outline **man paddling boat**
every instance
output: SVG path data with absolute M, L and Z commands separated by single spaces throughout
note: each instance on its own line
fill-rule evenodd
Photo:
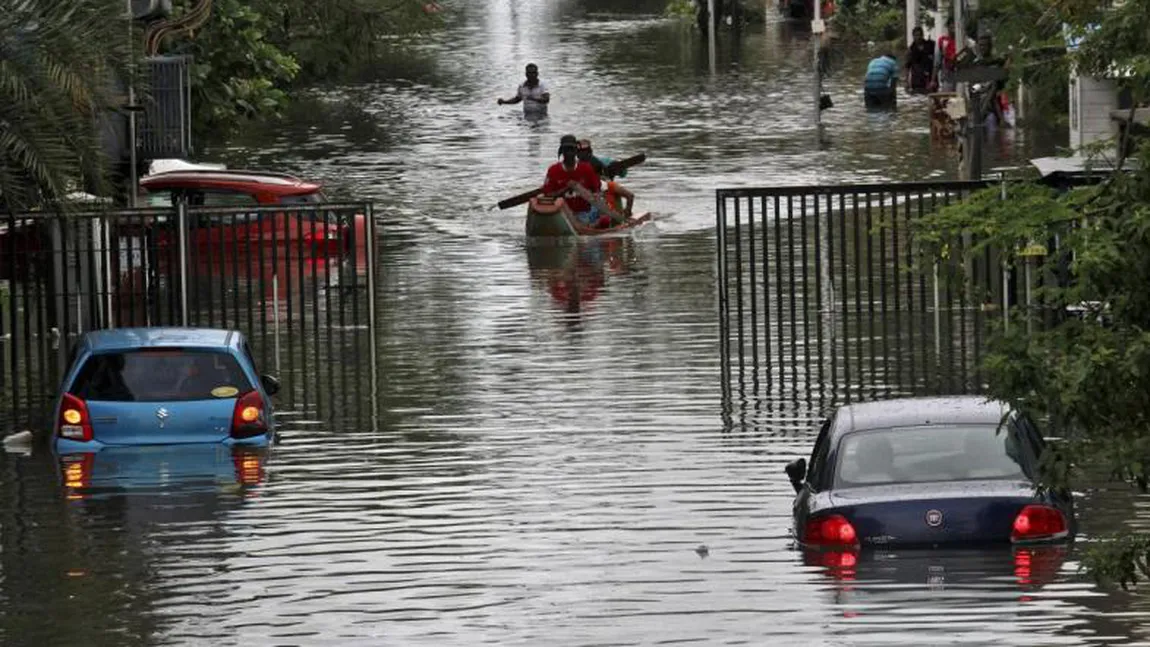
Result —
M 561 140 L 558 153 L 562 159 L 548 168 L 542 192 L 549 194 L 567 193 L 564 199 L 581 223 L 591 226 L 598 221 L 600 209 L 587 200 L 575 187 L 580 187 L 591 194 L 592 200 L 600 193 L 600 181 L 599 176 L 589 163 L 579 160 L 577 146 L 573 136 L 566 136 Z

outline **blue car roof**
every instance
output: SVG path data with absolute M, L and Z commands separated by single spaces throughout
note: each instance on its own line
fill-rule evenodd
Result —
M 943 396 L 893 399 L 846 405 L 839 410 L 840 424 L 836 426 L 842 432 L 871 429 L 925 425 L 970 424 L 998 424 L 1010 409 L 1007 404 L 981 396 Z
M 242 335 L 236 331 L 217 329 L 197 328 L 153 327 L 151 328 L 126 328 L 95 331 L 84 334 L 84 339 L 93 352 L 98 352 L 172 346 L 210 348 L 228 348 L 237 344 Z

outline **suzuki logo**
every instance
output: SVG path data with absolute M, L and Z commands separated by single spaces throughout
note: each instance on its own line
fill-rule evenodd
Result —
M 937 527 L 942 525 L 943 521 L 943 516 L 942 512 L 936 509 L 931 509 L 926 512 L 925 519 L 926 524 L 931 527 Z
M 159 421 L 160 428 L 164 428 L 165 423 L 170 414 L 166 408 L 161 408 L 157 410 L 155 414 Z

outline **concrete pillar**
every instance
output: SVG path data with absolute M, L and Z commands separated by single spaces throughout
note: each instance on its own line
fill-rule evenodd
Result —
M 912 32 L 914 27 L 918 25 L 919 15 L 919 0 L 906 0 L 906 42 L 908 46 L 912 41 Z

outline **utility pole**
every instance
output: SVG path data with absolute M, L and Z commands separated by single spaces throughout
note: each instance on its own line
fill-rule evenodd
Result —
M 716 25 L 715 0 L 707 0 L 708 14 L 708 43 L 709 65 L 710 71 L 712 75 L 716 73 L 716 51 L 717 47 L 716 38 Z
M 811 0 L 813 7 L 813 17 L 811 25 L 813 48 L 813 61 L 814 83 L 813 98 L 814 120 L 817 141 L 821 141 L 822 130 L 821 115 L 822 107 L 821 103 L 822 91 L 821 47 L 825 26 L 821 13 L 821 0 Z

